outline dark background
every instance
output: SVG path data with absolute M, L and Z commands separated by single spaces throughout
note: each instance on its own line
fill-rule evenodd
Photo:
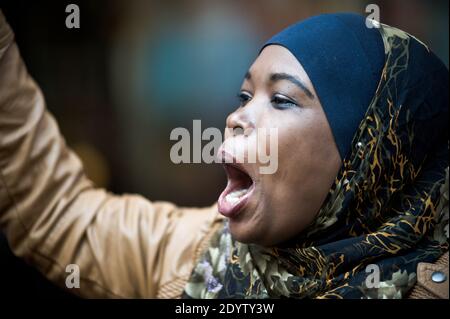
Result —
M 192 131 L 192 119 L 202 119 L 202 129 L 209 127 L 224 128 L 226 115 L 237 106 L 236 95 L 244 75 L 265 40 L 288 25 L 312 15 L 328 12 L 351 11 L 364 14 L 367 3 L 377 3 L 381 11 L 381 22 L 396 26 L 411 33 L 428 44 L 448 66 L 448 1 L 402 0 L 369 1 L 355 0 L 281 0 L 209 1 L 205 0 L 177 1 L 112 0 L 78 1 L 0 1 L 0 5 L 13 29 L 23 58 L 31 74 L 43 90 L 49 109 L 55 116 L 68 143 L 83 160 L 88 176 L 100 187 L 105 187 L 116 193 L 139 193 L 151 199 L 166 200 L 187 206 L 205 206 L 214 202 L 225 184 L 225 178 L 221 168 L 213 164 L 173 164 L 168 155 L 173 142 L 169 140 L 170 131 L 176 127 L 184 127 Z M 0 291 L 8 297 L 71 298 L 69 295 L 52 286 L 33 269 L 12 255 L 4 238 L 0 235 Z M 70 2 L 80 6 L 81 29 L 67 29 L 65 8 Z

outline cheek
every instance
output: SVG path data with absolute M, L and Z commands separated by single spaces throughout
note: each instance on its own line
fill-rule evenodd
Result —
M 267 176 L 267 183 L 265 183 L 266 193 L 271 206 L 277 207 L 277 211 L 286 215 L 286 218 L 292 218 L 294 214 L 298 222 L 297 227 L 303 227 L 302 225 L 309 222 L 313 219 L 323 197 L 322 195 L 329 190 L 323 187 L 322 172 L 327 164 L 327 161 L 324 150 L 324 143 L 330 143 L 323 132 L 323 124 L 316 119 L 304 117 L 292 125 L 286 125 L 281 129 L 279 129 L 279 141 L 278 154 L 279 164 L 278 171 L 272 176 Z M 315 122 L 315 126 L 310 124 Z
M 289 124 L 279 129 L 279 156 L 280 170 L 284 171 L 284 175 L 289 175 L 292 181 L 305 178 L 308 176 L 320 175 L 322 170 L 328 166 L 333 158 L 329 157 L 334 154 L 331 152 L 334 141 L 324 114 L 316 110 L 304 110 L 294 120 L 286 121 Z
M 307 176 L 311 170 L 311 154 L 310 144 L 306 142 L 308 137 L 304 137 L 304 133 L 298 126 L 286 126 L 279 129 L 278 150 L 278 168 L 275 174 L 263 176 L 264 181 L 263 185 L 267 204 L 271 205 L 280 213 L 286 210 L 291 210 L 293 206 L 297 205 L 299 200 L 299 195 L 304 189 L 308 187 L 305 183 L 305 179 L 309 179 Z
M 312 122 L 307 119 L 300 119 L 296 125 L 291 125 L 279 130 L 279 143 L 278 154 L 281 179 L 291 183 L 303 178 L 304 175 L 310 173 L 311 165 L 314 166 L 317 143 L 322 143 L 317 138 L 316 128 L 308 123 Z

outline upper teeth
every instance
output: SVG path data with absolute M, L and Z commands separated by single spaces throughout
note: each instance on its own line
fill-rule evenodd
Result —
M 226 195 L 225 199 L 230 203 L 233 205 L 240 201 L 240 197 L 241 197 L 247 193 L 248 189 L 239 189 L 241 190 L 236 190 Z

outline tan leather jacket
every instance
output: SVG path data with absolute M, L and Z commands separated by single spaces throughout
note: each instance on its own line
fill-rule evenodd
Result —
M 67 147 L 54 119 L 46 109 L 44 98 L 39 88 L 29 75 L 21 59 L 11 31 L 0 10 L 0 228 L 5 234 L 14 253 L 35 266 L 47 277 L 61 287 L 65 287 L 67 264 L 77 264 L 80 270 L 80 287 L 70 290 L 83 297 L 123 297 L 130 298 L 179 297 L 201 251 L 207 244 L 209 236 L 219 227 L 223 219 L 218 213 L 215 205 L 207 208 L 181 208 L 166 202 L 152 202 L 135 195 L 116 196 L 94 186 L 85 175 L 79 158 Z M 448 265 L 445 269 L 448 277 Z
M 217 212 L 216 206 L 201 209 L 181 208 L 166 202 L 152 202 L 135 195 L 116 196 L 94 186 L 85 175 L 79 158 L 67 147 L 54 119 L 46 109 L 44 98 L 39 88 L 29 75 L 21 59 L 11 31 L 0 11 L 0 227 L 5 234 L 14 253 L 35 266 L 46 276 L 61 287 L 65 287 L 66 265 L 77 264 L 80 270 L 80 288 L 71 290 L 84 297 L 173 297 L 180 294 L 186 280 L 192 271 L 195 259 L 207 237 L 222 218 Z

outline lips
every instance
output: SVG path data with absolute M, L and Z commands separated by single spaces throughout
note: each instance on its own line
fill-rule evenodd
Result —
M 237 163 L 224 163 L 224 167 L 228 178 L 228 182 L 226 187 L 219 197 L 218 202 L 218 208 L 220 213 L 226 217 L 231 218 L 235 218 L 243 209 L 248 202 L 255 188 L 254 182 L 243 166 Z

